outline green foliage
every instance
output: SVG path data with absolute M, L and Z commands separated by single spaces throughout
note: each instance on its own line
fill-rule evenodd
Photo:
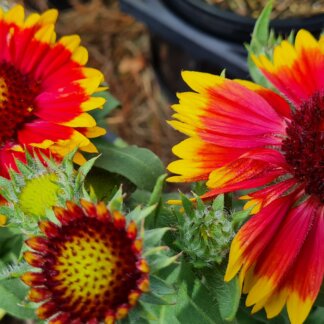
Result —
M 98 126 L 105 128 L 106 128 L 106 123 L 105 119 L 112 111 L 120 106 L 120 102 L 109 92 L 105 90 L 105 91 L 98 92 L 92 95 L 95 97 L 102 97 L 106 99 L 106 101 L 102 108 L 103 109 L 95 109 L 88 112 L 94 117 L 96 121 Z
M 206 281 L 206 284 L 209 289 L 211 293 L 217 300 L 220 314 L 223 320 L 228 321 L 233 321 L 239 306 L 241 294 L 241 292 L 238 281 L 238 278 L 236 277 L 229 282 L 224 282 L 225 267 L 216 266 L 212 268 L 204 269 L 203 274 Z
M 136 147 L 138 146 L 129 146 L 120 148 L 108 143 L 99 145 L 99 149 L 102 154 L 96 162 L 95 165 L 109 172 L 118 174 L 126 178 L 134 184 L 135 184 L 137 188 L 152 191 L 159 176 L 164 175 L 164 168 L 159 158 L 153 153 L 147 149 Z
M 180 284 L 177 297 L 177 301 L 175 313 L 177 318 L 180 323 L 201 324 L 220 324 L 225 323 L 220 314 L 217 301 L 207 287 L 195 274 L 192 269 L 188 264 L 182 263 L 180 278 Z
M 265 78 L 261 72 L 256 66 L 252 59 L 252 55 L 257 55 L 263 54 L 271 59 L 273 54 L 274 47 L 282 41 L 282 36 L 276 37 L 274 31 L 270 29 L 269 25 L 270 21 L 270 17 L 272 9 L 272 1 L 269 1 L 258 18 L 253 31 L 251 41 L 249 45 L 245 45 L 248 51 L 248 58 L 247 62 L 248 64 L 249 72 L 254 82 L 268 88 L 272 87 L 271 83 Z M 288 39 L 291 43 L 294 38 L 294 32 L 291 32 Z
M 32 319 L 36 317 L 34 313 L 34 309 L 29 308 L 22 304 L 22 302 L 26 296 L 28 288 L 21 282 L 19 278 L 14 279 L 9 279 L 0 281 L 0 308 L 4 310 L 8 313 L 18 318 L 23 319 Z

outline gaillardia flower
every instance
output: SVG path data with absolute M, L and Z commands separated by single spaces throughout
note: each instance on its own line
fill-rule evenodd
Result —
M 284 40 L 275 48 L 272 61 L 263 55 L 254 58 L 256 65 L 278 90 L 279 94 L 248 81 L 230 80 L 220 76 L 194 72 L 183 72 L 183 78 L 194 91 L 179 94 L 180 103 L 174 106 L 176 120 L 169 123 L 176 129 L 186 134 L 190 137 L 174 147 L 173 152 L 182 159 L 169 164 L 168 170 L 180 175 L 172 177 L 168 180 L 174 182 L 207 180 L 207 186 L 211 189 L 201 198 L 210 198 L 222 193 L 255 188 L 259 189 L 241 198 L 249 200 L 244 208 L 251 208 L 254 215 L 240 230 L 232 243 L 225 280 L 231 280 L 239 271 L 244 293 L 248 293 L 246 305 L 254 305 L 253 312 L 264 307 L 269 318 L 276 316 L 286 304 L 291 322 L 295 324 L 304 322 L 318 294 L 322 283 L 324 270 L 324 152 L 324 36 L 318 41 L 304 29 L 297 33 L 294 45 Z
M 142 293 L 149 291 L 149 267 L 142 255 L 143 241 L 137 235 L 137 224 L 133 221 L 126 223 L 125 217 L 117 210 L 110 212 L 102 202 L 95 204 L 81 199 L 81 207 L 71 202 L 67 202 L 66 208 L 54 207 L 54 213 L 61 224 L 55 224 L 50 221 L 42 221 L 39 226 L 44 235 L 30 238 L 25 243 L 34 251 L 25 251 L 24 256 L 25 260 L 32 266 L 41 269 L 37 272 L 27 272 L 21 278 L 27 285 L 32 287 L 28 296 L 32 302 L 43 302 L 36 311 L 39 318 L 44 319 L 49 319 L 49 323 L 112 323 L 126 316 L 128 312 L 136 303 Z
M 0 208 L 0 214 L 7 219 L 11 226 L 18 225 L 19 228 L 23 228 L 25 232 L 30 232 L 34 233 L 38 228 L 37 224 L 40 219 L 44 219 L 52 210 L 53 206 L 64 206 L 67 200 L 78 201 L 81 197 L 85 197 L 84 181 L 86 176 L 97 158 L 90 159 L 75 171 L 72 163 L 75 150 L 68 154 L 59 162 L 50 157 L 34 155 L 31 155 L 27 152 L 24 153 L 24 163 L 17 159 L 15 160 L 17 171 L 9 169 L 9 179 L 0 176 L 0 196 L 4 198 L 6 202 Z M 0 224 L 2 223 L 0 218 Z
M 24 19 L 24 8 L 18 4 L 7 12 L 0 11 L 0 119 L 1 123 L 0 140 L 0 175 L 6 175 L 8 166 L 15 167 L 14 156 L 21 158 L 21 153 L 28 147 L 37 148 L 53 155 L 59 159 L 77 147 L 86 152 L 96 152 L 96 148 L 88 139 L 104 134 L 104 130 L 96 126 L 96 121 L 86 112 L 95 108 L 102 106 L 105 99 L 91 96 L 98 88 L 103 79 L 102 73 L 94 69 L 84 67 L 87 61 L 88 55 L 87 50 L 80 45 L 80 39 L 78 35 L 65 36 L 57 41 L 54 26 L 57 16 L 57 10 L 49 10 L 41 15 L 34 13 Z M 81 153 L 76 153 L 75 158 L 76 162 L 81 163 L 85 160 Z

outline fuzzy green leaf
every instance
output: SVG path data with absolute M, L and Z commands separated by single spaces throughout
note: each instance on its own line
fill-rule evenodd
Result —
M 162 228 L 159 228 L 148 230 L 145 231 L 144 242 L 145 242 L 145 246 L 155 246 L 159 243 L 166 232 L 170 230 L 170 228 L 166 227 Z
M 143 294 L 141 298 L 141 302 L 152 304 L 161 305 L 170 305 L 175 304 L 175 300 L 173 299 L 168 298 L 164 296 L 160 296 L 152 292 L 148 292 L 150 293 Z
M 150 276 L 150 289 L 155 292 L 159 295 L 170 295 L 175 293 L 175 289 L 168 284 L 163 280 L 160 278 L 156 276 Z
M 240 298 L 241 295 L 238 280 L 239 279 L 235 278 L 228 283 L 224 281 L 224 271 L 219 267 L 215 267 L 213 268 L 204 270 L 204 276 L 206 280 L 207 285 L 210 290 L 211 294 L 217 299 L 220 313 L 223 320 L 230 321 L 234 319 L 239 306 Z
M 176 308 L 176 315 L 180 323 L 201 324 L 221 324 L 225 323 L 219 312 L 217 301 L 203 283 L 199 280 L 189 264 L 182 262 L 181 266 L 181 270 L 179 278 L 181 283 L 178 292 Z
M 214 211 L 223 211 L 224 207 L 224 195 L 222 194 L 223 195 L 218 195 L 216 199 L 213 201 L 212 206 L 212 207 Z
M 5 280 L 0 282 L 0 308 L 5 310 L 8 313 L 18 318 L 23 319 L 31 319 L 36 318 L 35 314 L 33 309 L 25 308 L 27 307 L 22 306 L 22 302 L 27 294 L 28 288 L 22 283 L 20 279 L 11 279 Z
M 164 172 L 164 168 L 162 163 L 156 155 L 147 149 L 134 146 L 119 148 L 108 143 L 104 145 L 100 144 L 98 148 L 102 154 L 95 164 L 95 165 L 108 171 L 122 175 L 136 185 L 140 189 L 152 191 L 158 179 Z
M 76 184 L 81 185 L 84 181 L 87 175 L 93 167 L 96 161 L 99 157 L 99 155 L 89 160 L 80 167 L 79 167 L 76 179 Z

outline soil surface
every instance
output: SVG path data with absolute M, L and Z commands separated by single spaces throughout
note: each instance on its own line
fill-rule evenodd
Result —
M 324 14 L 324 0 L 317 0 L 313 1 L 305 0 L 278 0 L 274 2 L 272 18 L 277 18 L 279 19 L 295 17 L 309 17 L 318 14 Z M 203 1 L 211 5 L 215 5 L 219 6 L 224 9 L 232 11 L 240 15 L 245 16 L 256 18 L 258 17 L 265 6 L 268 2 L 268 0 L 195 0 L 198 1 Z

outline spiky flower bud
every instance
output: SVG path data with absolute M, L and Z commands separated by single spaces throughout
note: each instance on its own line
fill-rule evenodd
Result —
M 39 156 L 35 153 L 33 156 L 27 152 L 25 164 L 16 159 L 17 171 L 9 170 L 10 179 L 0 177 L 0 195 L 6 201 L 0 208 L 0 226 L 5 223 L 13 226 L 17 225 L 21 228 L 28 232 L 36 228 L 39 220 L 46 217 L 48 212 L 52 213 L 52 206 L 63 206 L 68 199 L 74 201 L 84 197 L 85 190 L 83 186 L 86 175 L 91 168 L 96 158 L 89 160 L 77 171 L 75 171 L 72 163 L 74 152 L 68 155 L 60 162 L 55 161 L 52 157 Z
M 224 260 L 229 250 L 230 244 L 235 234 L 231 214 L 224 210 L 224 196 L 222 195 L 216 198 L 212 205 L 204 204 L 197 196 L 195 206 L 187 197 L 182 197 L 182 201 L 185 212 L 180 219 L 183 218 L 182 223 L 179 229 L 180 234 L 179 245 L 184 252 L 189 258 L 191 263 L 196 267 L 201 268 L 199 267 L 211 266 L 216 263 L 219 264 Z

